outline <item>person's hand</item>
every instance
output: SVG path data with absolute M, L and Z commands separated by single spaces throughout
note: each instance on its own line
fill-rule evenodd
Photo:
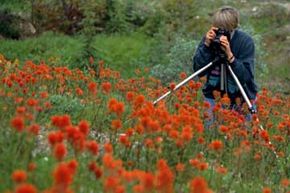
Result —
M 215 27 L 211 27 L 211 29 L 206 33 L 205 40 L 205 44 L 208 48 L 209 47 L 211 43 L 214 39 L 216 36 L 215 30 L 217 30 L 219 29 Z
M 222 35 L 220 38 L 221 49 L 226 53 L 228 61 L 231 63 L 233 60 L 233 54 L 231 50 L 229 41 L 228 41 L 227 37 Z

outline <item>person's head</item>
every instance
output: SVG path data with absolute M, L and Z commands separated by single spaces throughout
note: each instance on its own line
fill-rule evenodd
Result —
M 239 25 L 239 12 L 234 8 L 229 6 L 225 6 L 220 8 L 214 13 L 212 20 L 212 25 L 215 27 L 225 29 L 231 31 L 232 31 L 238 27 Z

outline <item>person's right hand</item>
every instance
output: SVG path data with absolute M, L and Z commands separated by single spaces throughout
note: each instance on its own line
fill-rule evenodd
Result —
M 209 47 L 212 41 L 212 39 L 213 41 L 216 35 L 215 30 L 217 30 L 219 29 L 215 27 L 211 27 L 209 31 L 206 33 L 205 40 L 205 44 L 208 48 Z

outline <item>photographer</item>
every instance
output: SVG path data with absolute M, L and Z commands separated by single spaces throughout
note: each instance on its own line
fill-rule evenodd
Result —
M 224 61 L 230 65 L 244 89 L 249 99 L 252 101 L 256 100 L 257 88 L 254 79 L 254 62 L 255 48 L 253 40 L 248 34 L 238 29 L 239 21 L 239 12 L 234 8 L 227 6 L 228 7 L 223 7 L 217 10 L 213 16 L 212 21 L 212 26 L 203 38 L 200 43 L 193 58 L 193 68 L 195 72 L 217 58 L 217 53 L 213 45 L 218 41 L 221 51 L 224 55 Z M 202 90 L 206 101 L 208 101 L 211 105 L 212 108 L 215 104 L 214 95 L 214 91 L 221 91 L 222 96 L 226 92 L 221 90 L 220 82 L 221 80 L 221 61 L 218 61 L 208 69 L 198 76 L 207 76 L 207 81 Z M 231 108 L 234 109 L 240 108 L 236 104 L 236 99 L 239 98 L 243 99 L 238 87 L 227 69 L 226 73 L 227 77 L 225 85 L 227 94 L 231 101 Z M 220 29 L 224 30 L 229 32 L 228 38 L 225 34 L 216 34 Z

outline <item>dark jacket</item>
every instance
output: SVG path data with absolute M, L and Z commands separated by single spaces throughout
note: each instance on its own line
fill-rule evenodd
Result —
M 239 80 L 245 91 L 249 99 L 252 100 L 256 98 L 257 91 L 257 87 L 254 81 L 254 62 L 255 48 L 254 43 L 252 38 L 244 32 L 236 29 L 230 41 L 230 46 L 233 54 L 235 58 L 231 66 L 235 74 Z M 220 90 L 220 65 L 217 63 L 212 66 L 200 74 L 199 75 L 200 77 L 206 75 L 207 77 L 207 81 L 203 88 L 203 93 L 205 97 L 210 98 L 214 98 L 213 93 L 214 90 Z M 193 68 L 195 72 L 209 63 L 215 59 L 215 55 L 212 49 L 204 44 L 205 37 L 203 38 L 199 45 L 193 58 Z M 227 88 L 229 97 L 233 99 L 237 97 L 242 97 L 238 87 L 230 74 L 227 69 Z

